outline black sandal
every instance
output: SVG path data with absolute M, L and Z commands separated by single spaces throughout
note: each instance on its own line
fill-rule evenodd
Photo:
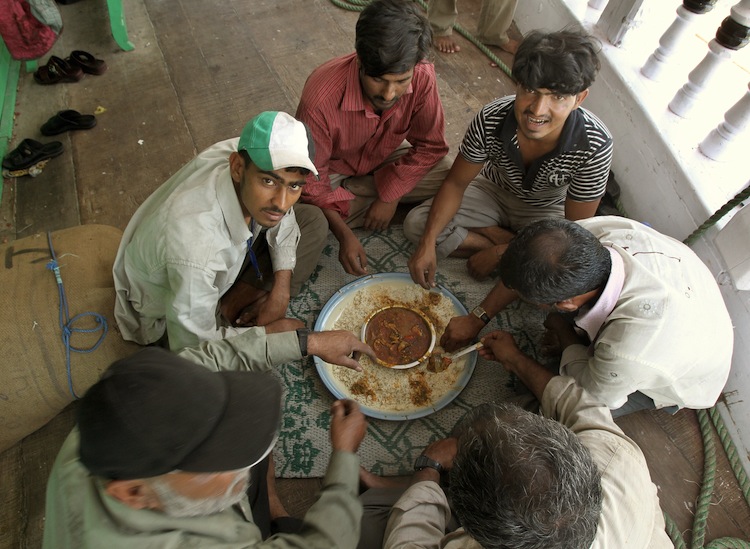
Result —
M 82 114 L 74 110 L 64 110 L 59 112 L 48 120 L 45 124 L 41 126 L 41 133 L 46 136 L 51 136 L 66 132 L 66 131 L 91 129 L 98 123 L 94 115 Z
M 72 66 L 80 68 L 84 73 L 95 75 L 101 75 L 107 70 L 107 66 L 104 60 L 97 59 L 91 54 L 85 51 L 80 50 L 76 50 L 71 52 L 70 56 L 66 59 Z
M 2 161 L 3 175 L 7 177 L 17 177 L 23 175 L 30 175 L 34 176 L 38 175 L 49 160 L 50 159 L 60 155 L 63 151 L 63 144 L 58 141 L 54 141 L 47 143 L 41 143 L 32 139 L 24 139 L 17 148 L 10 152 Z

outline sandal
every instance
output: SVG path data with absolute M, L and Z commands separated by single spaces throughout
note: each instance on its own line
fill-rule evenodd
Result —
M 67 131 L 90 129 L 96 125 L 97 121 L 94 115 L 82 114 L 74 110 L 64 110 L 58 112 L 55 116 L 51 117 L 45 124 L 41 126 L 41 133 L 46 136 L 51 136 L 63 133 Z
M 101 75 L 107 70 L 107 66 L 104 60 L 97 59 L 90 53 L 80 50 L 76 50 L 71 52 L 70 56 L 66 60 L 72 65 L 70 66 L 78 67 L 85 73 L 95 75 Z
M 60 155 L 63 151 L 63 144 L 58 141 L 54 141 L 44 144 L 32 139 L 24 139 L 17 148 L 10 152 L 2 161 L 3 174 L 9 173 L 11 177 L 16 177 L 22 171 L 21 175 L 34 171 L 34 167 L 40 168 L 37 173 L 40 173 L 44 165 L 50 159 Z
M 73 66 L 62 58 L 53 55 L 49 60 L 47 64 L 40 67 L 34 73 L 34 78 L 36 82 L 42 85 L 48 85 L 67 82 L 79 82 L 84 76 L 83 70 L 77 66 Z

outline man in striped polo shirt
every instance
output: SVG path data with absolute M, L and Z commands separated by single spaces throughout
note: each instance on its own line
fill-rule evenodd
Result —
M 515 55 L 512 71 L 517 83 L 516 95 L 498 99 L 484 106 L 469 126 L 454 164 L 436 196 L 413 209 L 404 222 L 405 235 L 418 246 L 408 263 L 413 281 L 427 288 L 434 286 L 438 258 L 467 256 L 469 273 L 479 280 L 491 276 L 514 233 L 522 227 L 540 218 L 559 217 L 576 220 L 593 216 L 605 191 L 612 158 L 612 137 L 602 121 L 581 106 L 600 67 L 597 55 L 601 46 L 595 38 L 582 32 L 566 31 L 551 33 L 531 32 L 524 38 Z M 476 311 L 475 318 L 467 317 L 467 322 L 481 322 L 481 311 Z

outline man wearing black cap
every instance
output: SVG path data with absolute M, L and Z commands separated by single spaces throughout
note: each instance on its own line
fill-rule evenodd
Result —
M 126 228 L 113 267 L 116 294 L 115 315 L 120 332 L 124 339 L 147 345 L 168 338 L 169 348 L 178 350 L 204 341 L 232 336 L 244 331 L 234 326 L 267 326 L 269 333 L 302 327 L 299 322 L 285 318 L 290 296 L 296 295 L 315 267 L 328 233 L 328 223 L 319 208 L 308 205 L 296 206 L 308 174 L 318 174 L 312 160 L 314 148 L 305 125 L 286 113 L 269 111 L 256 116 L 246 124 L 240 137 L 219 142 L 202 152 L 174 175 L 141 204 Z M 217 322 L 217 309 L 220 303 L 225 322 Z
M 60 549 L 135 547 L 141 549 L 173 547 L 220 547 L 225 549 L 268 546 L 318 548 L 355 547 L 358 541 L 362 509 L 357 497 L 358 459 L 355 453 L 365 433 L 367 423 L 355 402 L 338 400 L 332 407 L 331 434 L 333 452 L 320 497 L 307 514 L 300 533 L 274 533 L 277 516 L 270 507 L 265 477 L 268 458 L 279 431 L 281 386 L 271 374 L 252 372 L 213 372 L 159 348 L 149 348 L 113 364 L 80 401 L 77 426 L 65 442 L 53 468 L 48 486 L 43 548 Z

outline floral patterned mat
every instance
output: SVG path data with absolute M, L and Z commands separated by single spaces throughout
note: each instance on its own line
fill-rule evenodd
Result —
M 461 394 L 448 406 L 426 417 L 409 421 L 389 421 L 369 418 L 368 432 L 359 450 L 362 465 L 374 473 L 387 476 L 409 474 L 415 459 L 430 441 L 448 436 L 453 427 L 467 410 L 485 402 L 506 400 L 514 395 L 509 376 L 500 365 L 479 358 L 472 378 Z M 328 429 L 330 418 L 329 409 L 334 398 L 320 380 L 312 358 L 287 364 L 278 369 L 286 388 L 281 432 L 274 454 L 277 476 L 290 478 L 323 477 L 331 451 Z M 345 273 L 338 260 L 338 242 L 329 234 L 329 241 L 323 252 L 317 268 L 298 296 L 290 304 L 290 315 L 302 320 L 311 328 L 324 305 L 337 290 L 357 278 Z M 380 233 L 357 231 L 368 256 L 369 272 L 408 272 L 407 261 L 414 248 L 405 238 L 399 225 Z M 535 357 L 542 334 L 543 313 L 524 304 L 519 303 L 500 313 L 484 330 L 504 329 L 513 334 L 520 348 Z M 477 282 L 467 274 L 465 260 L 448 258 L 438 265 L 437 282 L 452 292 L 469 311 L 480 302 L 493 286 L 493 281 Z

